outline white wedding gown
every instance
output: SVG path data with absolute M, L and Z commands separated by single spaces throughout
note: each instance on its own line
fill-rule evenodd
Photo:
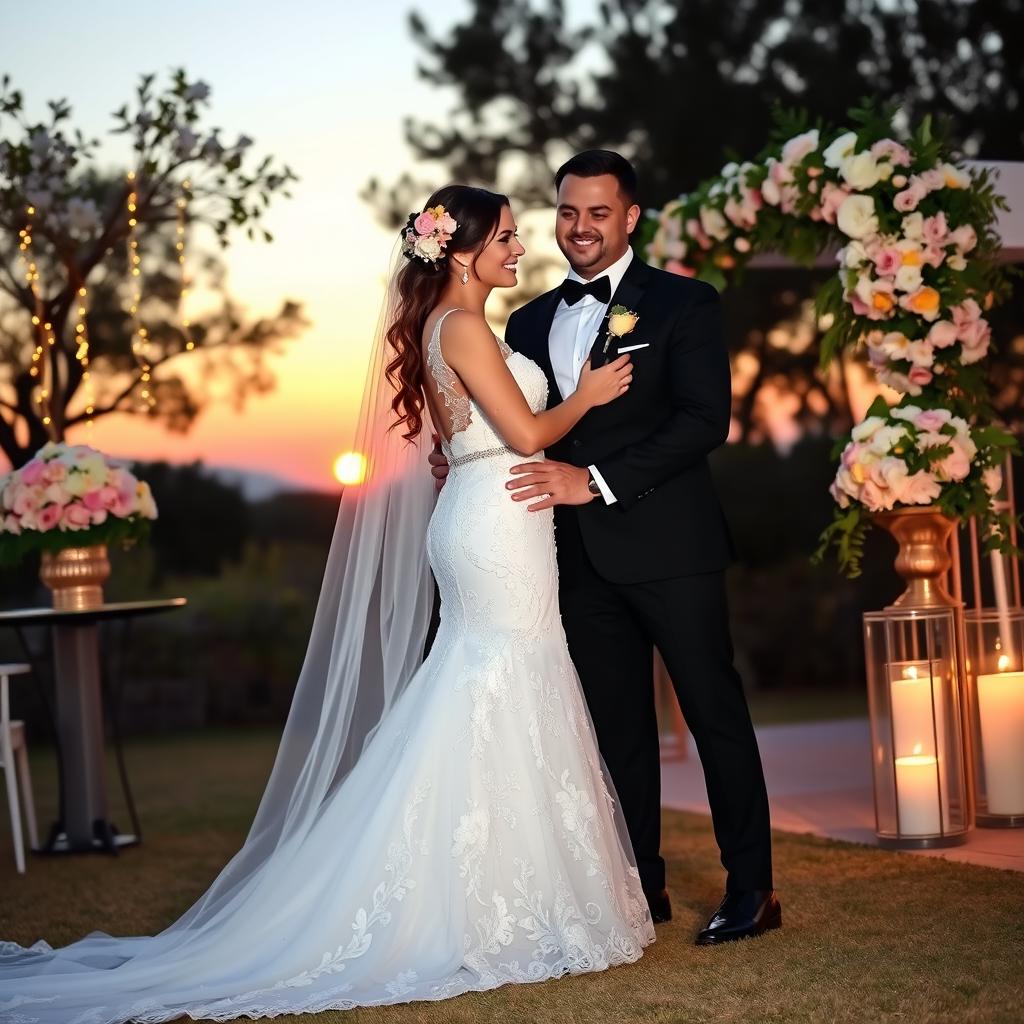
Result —
M 115 938 L 97 933 L 62 949 L 0 943 L 0 1019 L 7 1024 L 110 1024 L 169 1021 L 179 1017 L 220 1020 L 447 998 L 457 994 L 593 971 L 637 960 L 656 937 L 620 816 L 616 813 L 559 616 L 552 512 L 529 513 L 504 489 L 509 467 L 524 458 L 508 450 L 480 410 L 452 388 L 454 377 L 441 358 L 438 328 L 430 342 L 428 361 L 458 429 L 446 451 L 453 466 L 430 522 L 426 543 L 442 599 L 440 627 L 430 653 L 341 786 L 325 802 L 316 827 L 297 844 L 285 844 L 262 866 L 221 927 L 193 935 L 185 928 L 148 937 Z M 500 343 L 515 378 L 534 412 L 545 407 L 548 382 L 539 366 Z

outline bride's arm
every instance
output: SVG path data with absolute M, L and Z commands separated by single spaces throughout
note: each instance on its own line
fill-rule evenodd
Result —
M 441 347 L 444 360 L 457 375 L 472 398 L 483 410 L 507 443 L 523 455 L 533 455 L 566 435 L 590 408 L 607 403 L 626 391 L 631 380 L 630 356 L 623 356 L 594 371 L 585 363 L 576 392 L 550 410 L 533 413 L 508 367 L 486 322 L 481 316 L 465 311 L 456 311 L 447 317 L 442 327 Z

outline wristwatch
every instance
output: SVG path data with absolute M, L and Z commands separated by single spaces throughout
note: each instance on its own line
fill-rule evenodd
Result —
M 597 497 L 600 497 L 602 493 L 600 488 L 593 474 L 593 472 L 588 470 L 588 489 L 591 494 Z

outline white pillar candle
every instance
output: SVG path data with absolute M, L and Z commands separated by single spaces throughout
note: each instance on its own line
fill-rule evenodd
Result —
M 1024 672 L 1004 672 L 979 675 L 977 680 L 979 721 L 985 780 L 985 793 L 989 812 L 993 814 L 1024 814 Z
M 898 758 L 918 754 L 940 756 L 944 723 L 942 708 L 942 684 L 939 661 L 893 663 L 889 670 L 899 672 L 890 679 L 891 710 L 893 727 L 894 756 Z M 939 750 L 936 749 L 935 736 L 939 737 Z
M 940 812 L 939 786 L 937 781 L 938 767 L 937 757 L 926 755 L 909 755 L 895 759 L 899 835 L 908 837 L 937 835 L 942 833 L 943 818 Z M 948 813 L 945 817 L 945 824 L 948 829 Z

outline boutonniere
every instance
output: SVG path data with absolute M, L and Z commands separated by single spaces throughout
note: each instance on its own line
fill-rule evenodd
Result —
M 639 318 L 637 314 L 621 305 L 616 305 L 611 308 L 608 319 L 607 334 L 602 351 L 606 354 L 612 337 L 620 339 L 634 330 Z

